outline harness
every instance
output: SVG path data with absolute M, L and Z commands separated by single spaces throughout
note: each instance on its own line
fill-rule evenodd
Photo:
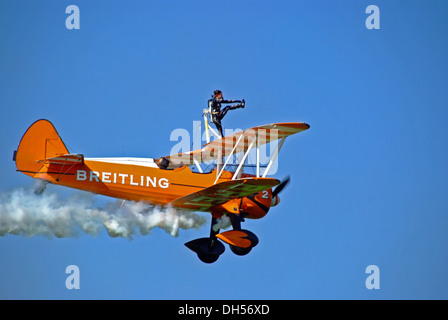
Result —
M 214 117 L 212 117 L 212 121 L 216 119 L 213 119 L 217 115 L 221 112 L 219 111 L 214 111 L 213 108 L 213 99 L 209 99 L 208 102 L 208 108 L 209 114 L 210 114 Z

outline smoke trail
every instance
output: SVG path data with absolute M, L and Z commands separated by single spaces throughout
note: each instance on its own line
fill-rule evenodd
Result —
M 86 192 L 82 192 L 70 195 L 67 199 L 61 199 L 59 195 L 48 190 L 39 195 L 35 194 L 32 190 L 27 190 L 22 188 L 2 193 L 0 197 L 0 236 L 11 234 L 27 236 L 43 235 L 49 237 L 75 237 L 81 231 L 94 236 L 98 235 L 105 229 L 111 237 L 123 237 L 131 239 L 134 234 L 147 235 L 155 227 L 161 228 L 174 237 L 178 235 L 180 229 L 200 228 L 206 222 L 205 218 L 191 212 L 168 207 L 151 207 L 144 203 L 126 202 L 123 206 L 121 200 L 106 203 L 103 208 L 94 207 L 94 195 Z

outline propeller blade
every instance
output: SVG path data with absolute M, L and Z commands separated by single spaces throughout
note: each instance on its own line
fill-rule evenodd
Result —
M 280 193 L 283 189 L 289 182 L 290 181 L 290 177 L 288 176 L 273 190 L 272 195 L 272 197 L 274 197 Z

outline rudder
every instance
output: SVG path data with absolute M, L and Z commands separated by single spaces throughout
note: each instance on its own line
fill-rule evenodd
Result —
M 33 123 L 26 131 L 21 140 L 17 149 L 14 154 L 14 159 L 16 163 L 17 170 L 32 177 L 42 168 L 43 164 L 41 161 L 50 158 L 67 154 L 69 153 L 65 145 L 51 122 L 45 119 L 41 119 Z

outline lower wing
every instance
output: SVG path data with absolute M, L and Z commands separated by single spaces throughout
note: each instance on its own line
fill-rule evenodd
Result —
M 272 178 L 244 178 L 242 179 L 232 180 L 219 183 L 199 191 L 177 199 L 171 202 L 170 205 L 177 207 L 201 211 L 207 211 L 216 206 L 224 204 L 230 200 L 240 198 L 277 186 L 280 182 L 279 180 Z

